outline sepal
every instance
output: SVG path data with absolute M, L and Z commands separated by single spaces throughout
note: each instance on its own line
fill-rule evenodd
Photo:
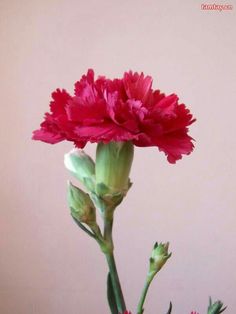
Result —
M 103 208 L 113 208 L 113 209 L 119 205 L 120 204 L 127 193 L 132 184 L 128 178 L 128 183 L 126 189 L 119 191 L 115 191 L 111 189 L 103 183 L 100 183 L 96 185 L 95 191 L 95 203 L 100 205 L 96 205 L 103 211 Z M 97 199 L 99 199 L 99 202 L 97 202 Z

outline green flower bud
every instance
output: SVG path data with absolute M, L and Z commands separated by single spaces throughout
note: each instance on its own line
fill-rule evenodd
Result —
M 219 300 L 212 304 L 212 301 L 210 297 L 210 300 L 208 308 L 208 314 L 219 314 L 223 312 L 226 308 L 227 307 L 221 308 L 223 307 L 223 303 L 220 301 Z
M 149 272 L 150 274 L 157 273 L 164 265 L 171 255 L 171 253 L 168 253 L 168 251 L 169 243 L 162 244 L 162 243 L 159 244 L 156 242 L 152 251 L 150 262 Z
M 84 192 L 80 189 L 69 182 L 68 189 L 68 203 L 71 210 L 71 213 L 73 217 L 77 220 L 90 226 L 92 226 L 97 223 L 96 222 L 96 211 L 92 201 L 87 193 Z
M 117 205 L 126 194 L 131 185 L 129 178 L 130 171 L 133 159 L 134 149 L 132 142 L 111 142 L 107 144 L 101 143 L 97 144 L 95 174 L 96 172 L 96 194 L 101 197 L 109 200 L 114 199 Z
M 84 184 L 89 191 L 90 191 L 94 190 L 95 172 L 95 164 L 91 157 L 86 154 L 83 150 L 76 149 L 72 149 L 69 153 L 65 154 L 64 158 L 64 162 L 65 166 L 80 182 Z

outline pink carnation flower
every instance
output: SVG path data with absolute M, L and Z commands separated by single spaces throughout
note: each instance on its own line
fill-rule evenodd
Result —
M 141 147 L 155 146 L 165 153 L 169 162 L 174 163 L 181 158 L 183 154 L 190 154 L 194 146 L 192 142 L 192 138 L 188 135 L 188 126 L 195 121 L 187 108 L 181 103 L 179 104 L 177 95 L 173 94 L 167 96 L 159 91 L 152 89 L 152 78 L 143 74 L 133 73 L 132 71 L 124 73 L 123 78 L 111 80 L 101 76 L 94 80 L 94 71 L 90 69 L 75 85 L 74 95 L 72 96 L 64 90 L 57 89 L 52 95 L 53 99 L 50 104 L 50 113 L 46 113 L 40 129 L 33 132 L 33 139 L 42 141 L 53 144 L 66 140 L 74 142 L 75 146 L 79 148 L 83 148 L 87 142 L 102 142 L 107 143 L 111 141 L 132 141 L 134 145 Z

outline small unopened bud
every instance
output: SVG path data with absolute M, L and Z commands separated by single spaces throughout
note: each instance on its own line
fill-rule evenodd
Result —
M 96 222 L 96 211 L 92 201 L 87 193 L 84 192 L 80 189 L 69 182 L 68 189 L 68 203 L 71 210 L 71 213 L 73 217 L 77 220 L 90 226 L 94 225 Z
M 76 149 L 72 149 L 69 153 L 65 154 L 64 158 L 64 162 L 65 166 L 80 182 L 84 184 L 89 191 L 90 191 L 94 190 L 95 172 L 95 164 L 91 157 L 86 154 L 83 150 Z
M 113 201 L 118 204 L 126 194 L 131 185 L 129 178 L 129 176 L 133 159 L 134 149 L 132 142 L 111 142 L 107 144 L 101 143 L 97 144 L 96 159 L 96 164 L 95 168 L 96 176 L 96 194 L 104 199 L 106 199 L 109 201 Z
M 212 301 L 210 297 L 210 300 L 208 308 L 208 314 L 219 314 L 223 312 L 226 308 L 225 306 L 223 309 L 223 303 L 220 301 L 219 300 L 212 304 Z
M 165 243 L 163 244 L 161 243 L 159 244 L 156 242 L 152 251 L 151 257 L 150 260 L 150 265 L 149 272 L 152 273 L 157 273 L 164 265 L 171 255 L 171 253 L 168 253 L 168 251 L 169 243 Z

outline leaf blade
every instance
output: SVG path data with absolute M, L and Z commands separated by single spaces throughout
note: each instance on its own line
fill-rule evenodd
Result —
M 172 310 L 172 303 L 170 302 L 169 308 L 167 314 L 171 314 Z

